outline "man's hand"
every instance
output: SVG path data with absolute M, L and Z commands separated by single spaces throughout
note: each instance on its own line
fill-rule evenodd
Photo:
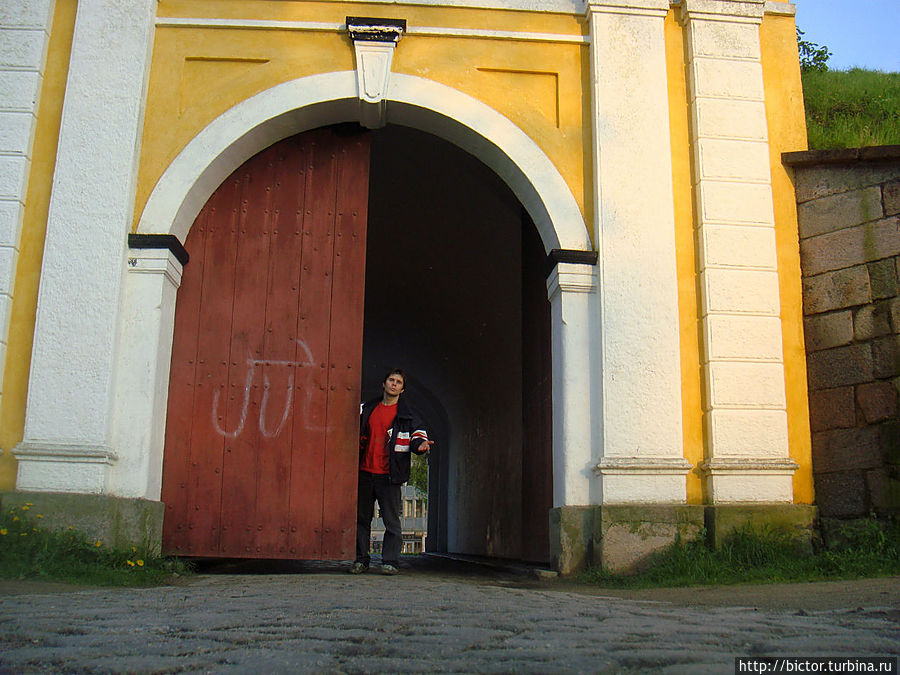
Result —
M 418 451 L 421 453 L 427 452 L 431 447 L 435 443 L 430 440 L 425 440 L 418 446 Z

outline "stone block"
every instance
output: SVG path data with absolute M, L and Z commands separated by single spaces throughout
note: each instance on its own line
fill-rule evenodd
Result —
M 848 429 L 837 429 L 812 434 L 812 453 L 814 473 L 826 473 L 877 468 L 883 465 L 883 454 L 881 448 L 881 435 L 879 426 L 871 426 Z
M 872 381 L 874 379 L 872 350 L 869 343 L 861 343 L 810 353 L 807 358 L 808 370 L 808 381 L 810 390 L 826 389 Z
M 42 66 L 43 51 L 46 34 L 43 28 L 23 28 L 9 29 L 0 24 L 0 68 L 39 70 Z
M 900 333 L 900 298 L 894 298 L 887 301 L 887 303 L 890 315 L 890 320 L 892 328 L 892 332 L 896 333 Z
M 85 533 L 91 540 L 95 539 L 112 548 L 128 550 L 133 546 L 156 554 L 160 553 L 164 507 L 162 502 L 139 499 L 90 494 L 38 492 L 17 492 L 0 493 L 0 505 L 4 508 L 16 508 L 31 502 L 31 512 L 43 514 L 42 522 L 47 528 L 63 531 L 70 527 Z
M 900 422 L 896 421 L 889 421 L 880 425 L 879 429 L 880 433 L 884 461 L 886 465 L 891 465 L 900 466 Z
M 900 214 L 900 179 L 883 185 L 883 202 L 885 215 L 895 215 Z
M 710 405 L 714 407 L 746 407 L 783 409 L 786 404 L 783 365 L 779 363 L 727 362 L 713 362 L 707 365 L 705 372 L 708 388 Z
M 837 388 L 809 392 L 810 420 L 811 432 L 817 432 L 840 428 L 848 428 L 856 426 L 856 410 L 854 390 L 853 385 Z
M 593 539 L 594 563 L 609 571 L 619 573 L 634 573 L 643 568 L 655 554 L 674 544 L 678 540 L 686 541 L 698 537 L 704 525 L 704 507 L 684 505 L 649 505 L 605 505 L 598 507 L 595 517 Z
M 843 229 L 883 218 L 880 186 L 872 186 L 856 190 L 835 194 L 798 205 L 799 230 L 801 241 L 807 238 Z
M 772 207 L 772 193 L 770 184 L 763 184 L 714 181 L 702 186 L 704 221 L 772 225 L 774 219 Z
M 880 517 L 889 517 L 900 513 L 900 478 L 886 469 L 876 469 L 866 473 L 866 481 L 870 507 Z
M 856 399 L 866 423 L 870 424 L 888 419 L 897 415 L 897 392 L 891 382 L 880 381 L 862 384 L 856 386 Z
M 869 276 L 871 292 L 873 299 L 883 299 L 893 297 L 898 294 L 898 285 L 897 258 L 894 257 L 867 264 Z
M 0 99 L 3 103 L 4 109 L 11 111 L 32 112 L 36 102 L 41 80 L 40 76 L 37 72 L 27 71 L 0 71 Z
M 873 366 L 873 373 L 876 378 L 891 378 L 900 374 L 900 336 L 892 335 L 891 336 L 880 338 L 872 342 Z
M 804 313 L 808 315 L 859 305 L 867 304 L 870 300 L 870 285 L 868 271 L 865 265 L 858 265 L 853 267 L 810 277 L 803 278 L 803 293 Z
M 550 553 L 552 566 L 561 574 L 568 575 L 585 569 L 592 559 L 592 539 L 595 507 L 564 506 L 550 509 Z
M 723 312 L 778 316 L 780 311 L 779 281 L 777 271 L 736 269 L 730 268 L 713 268 L 705 270 L 701 273 L 701 282 L 705 288 L 703 310 L 704 314 Z
M 50 20 L 54 3 L 50 0 L 30 0 L 26 2 L 8 2 L 0 3 L 0 25 L 9 26 L 34 27 L 46 27 Z
M 864 471 L 843 472 L 815 474 L 814 478 L 817 506 L 822 517 L 846 518 L 868 516 L 867 486 Z
M 0 155 L 0 198 L 14 200 L 18 200 L 22 199 L 26 182 L 29 163 L 28 159 L 22 155 L 16 155 L 4 156 Z
M 31 150 L 31 142 L 32 126 L 34 122 L 34 117 L 31 113 L 21 112 L 10 112 L 0 111 L 0 152 L 25 156 Z
M 848 310 L 809 316 L 804 318 L 804 333 L 807 352 L 812 352 L 850 344 L 854 336 L 854 326 L 852 312 Z
M 853 321 L 853 338 L 858 341 L 863 341 L 888 335 L 892 332 L 891 325 L 890 308 L 887 303 L 879 303 L 864 306 L 856 310 Z
M 800 504 L 760 504 L 756 505 L 742 504 L 709 506 L 705 507 L 704 519 L 709 541 L 715 547 L 721 546 L 732 533 L 745 528 L 762 529 L 774 529 L 794 533 L 801 544 L 808 547 L 814 534 L 814 525 L 818 510 L 815 506 Z
M 895 256 L 900 254 L 900 217 L 890 217 L 807 238 L 800 242 L 801 266 L 804 274 L 808 276 L 845 268 L 864 262 L 869 262 Z
M 849 163 L 824 165 L 818 164 L 795 168 L 795 181 L 798 204 L 823 197 L 880 184 L 900 178 L 900 163 L 890 162 L 866 163 L 853 162 Z

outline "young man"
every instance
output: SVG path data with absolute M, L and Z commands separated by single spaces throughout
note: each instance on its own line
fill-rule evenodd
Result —
M 356 545 L 356 559 L 349 571 L 354 575 L 368 571 L 371 525 L 376 499 L 385 525 L 385 532 L 382 551 L 382 572 L 387 575 L 397 574 L 399 557 L 402 544 L 401 513 L 401 485 L 410 479 L 411 453 L 424 454 L 432 445 L 419 419 L 400 397 L 404 390 L 405 376 L 402 370 L 394 369 L 383 380 L 383 393 L 381 397 L 363 404 L 361 411 L 360 440 L 360 458 Z

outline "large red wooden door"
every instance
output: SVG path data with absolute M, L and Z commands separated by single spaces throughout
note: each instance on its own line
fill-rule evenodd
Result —
M 307 132 L 275 144 L 246 162 L 217 189 L 197 218 L 185 244 L 191 256 L 178 293 L 169 392 L 162 493 L 165 509 L 163 543 L 165 551 L 189 556 L 320 559 L 348 559 L 354 555 L 358 424 L 370 138 L 364 133 L 331 127 Z

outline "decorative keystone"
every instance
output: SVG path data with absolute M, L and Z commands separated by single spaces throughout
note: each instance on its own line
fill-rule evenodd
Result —
M 354 43 L 356 58 L 358 87 L 360 102 L 360 124 L 371 129 L 380 128 L 386 126 L 386 99 L 390 77 L 393 53 L 400 38 L 406 29 L 406 20 L 357 17 L 346 17 L 347 31 Z

